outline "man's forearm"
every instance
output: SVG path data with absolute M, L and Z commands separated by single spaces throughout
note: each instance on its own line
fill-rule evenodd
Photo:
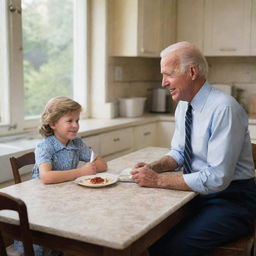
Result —
M 167 171 L 171 171 L 175 170 L 178 166 L 177 162 L 172 158 L 168 156 L 165 156 L 161 158 L 161 159 L 151 163 L 150 166 L 153 170 L 159 173 Z
M 191 188 L 186 184 L 182 175 L 183 174 L 169 173 L 163 173 L 165 174 L 161 174 L 158 176 L 157 187 L 161 188 L 172 189 L 178 190 L 191 191 Z

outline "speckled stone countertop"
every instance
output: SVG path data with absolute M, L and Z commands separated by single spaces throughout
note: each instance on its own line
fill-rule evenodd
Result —
M 1 191 L 23 199 L 27 205 L 30 224 L 32 229 L 73 239 L 116 249 L 123 249 L 130 245 L 167 217 L 196 196 L 195 192 L 178 191 L 163 189 L 146 188 L 140 187 L 136 183 L 120 182 L 101 188 L 90 188 L 77 185 L 73 181 L 57 184 L 46 185 L 42 184 L 40 180 L 37 179 L 0 189 Z M 129 154 L 108 162 L 108 173 L 118 174 L 125 168 L 134 166 L 134 164 L 140 161 L 150 162 L 158 159 L 168 151 L 164 148 L 150 147 Z M 0 211 L 0 219 L 13 223 L 17 223 L 17 214 L 10 211 Z

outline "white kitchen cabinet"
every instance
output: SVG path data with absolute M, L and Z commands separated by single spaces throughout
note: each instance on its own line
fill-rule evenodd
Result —
M 139 126 L 134 127 L 134 150 L 137 150 L 146 147 L 151 146 L 155 146 L 156 130 L 156 123 L 150 123 L 152 124 L 147 124 Z
M 161 121 L 157 123 L 156 138 L 156 146 L 161 147 L 165 147 L 170 148 L 172 138 L 174 133 L 175 127 L 175 122 L 173 121 Z
M 120 129 L 100 134 L 100 150 L 101 156 L 105 158 L 106 160 L 105 156 L 113 155 L 122 151 L 127 151 L 132 150 L 133 142 L 133 135 L 132 128 L 126 128 L 124 129 Z M 110 160 L 110 158 L 107 159 Z
M 252 19 L 251 36 L 251 55 L 256 56 L 256 0 L 252 0 Z
M 96 135 L 92 136 L 81 136 L 82 139 L 85 144 L 93 149 L 94 152 L 98 155 L 100 155 L 100 137 L 99 135 Z
M 109 41 L 110 47 L 109 51 L 111 56 L 136 56 L 155 57 L 159 57 L 160 51 L 168 45 L 174 42 L 175 30 L 175 0 L 111 0 L 109 3 L 109 14 L 110 34 Z
M 204 29 L 204 0 L 178 0 L 177 3 L 177 41 L 188 41 L 194 44 L 202 51 L 203 51 Z
M 204 43 L 204 54 L 207 56 L 241 56 L 250 54 L 250 44 L 251 22 L 251 6 L 252 0 L 205 0 L 205 20 Z

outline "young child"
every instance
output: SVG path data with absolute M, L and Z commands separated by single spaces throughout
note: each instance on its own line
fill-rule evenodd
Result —
M 93 151 L 88 147 L 85 144 L 77 135 L 79 128 L 79 118 L 81 110 L 81 105 L 73 100 L 59 95 L 58 97 L 52 98 L 47 104 L 41 118 L 41 122 L 40 133 L 45 137 L 37 146 L 35 152 L 35 158 L 36 162 L 33 171 L 32 178 L 40 177 L 43 183 L 47 184 L 52 183 L 57 183 L 75 179 L 75 178 L 86 175 L 92 175 L 107 170 L 107 163 L 102 158 L 97 157 L 94 161 L 90 162 Z M 87 162 L 84 165 L 78 168 L 79 161 Z
M 94 174 L 107 170 L 107 163 L 102 158 L 96 157 L 95 161 L 90 162 L 93 151 L 85 145 L 81 139 L 76 136 L 79 129 L 79 118 L 81 110 L 81 105 L 69 98 L 59 96 L 51 99 L 47 104 L 41 118 L 41 122 L 40 133 L 45 137 L 37 146 L 35 152 L 35 158 L 36 162 L 33 169 L 33 178 L 39 177 L 45 184 L 62 182 L 74 179 L 81 176 Z M 63 256 L 63 252 L 52 250 L 42 246 L 33 244 L 35 256 Z M 22 242 L 18 241 L 14 241 L 14 247 L 17 252 L 21 254 L 24 252 Z M 77 168 L 79 161 L 87 162 L 81 167 Z

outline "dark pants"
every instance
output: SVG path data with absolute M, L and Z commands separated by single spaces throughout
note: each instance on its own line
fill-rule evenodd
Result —
M 251 180 L 237 181 L 232 182 L 228 188 L 223 191 L 206 195 L 199 195 L 195 202 L 194 209 L 195 211 L 192 215 L 172 229 L 164 236 L 149 248 L 150 255 L 155 256 L 198 256 L 203 255 L 210 251 L 216 247 L 239 238 L 249 233 L 253 227 L 254 219 L 256 216 L 256 186 L 254 180 L 250 179 Z

